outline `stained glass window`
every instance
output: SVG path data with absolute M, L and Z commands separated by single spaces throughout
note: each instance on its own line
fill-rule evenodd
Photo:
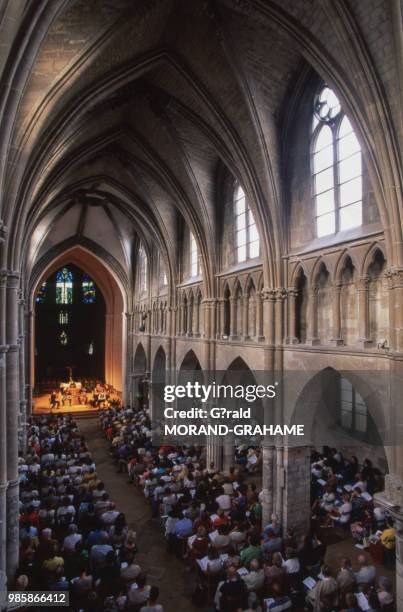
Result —
M 44 303 L 46 299 L 46 288 L 47 284 L 46 281 L 42 283 L 37 293 L 36 298 L 36 303 Z
M 57 272 L 56 277 L 56 304 L 72 304 L 73 298 L 73 276 L 71 271 L 67 268 L 63 268 Z
M 94 344 L 95 343 L 91 342 L 88 349 L 88 353 L 91 357 L 94 353 Z
M 68 337 L 66 332 L 64 331 L 62 331 L 59 337 L 60 344 L 63 346 L 66 346 L 68 343 Z
M 96 288 L 94 283 L 88 275 L 84 274 L 82 284 L 83 298 L 83 302 L 87 304 L 91 304 L 95 302 L 96 296 Z
M 69 315 L 67 311 L 63 311 L 63 310 L 59 312 L 59 324 L 62 325 L 67 325 L 69 321 Z

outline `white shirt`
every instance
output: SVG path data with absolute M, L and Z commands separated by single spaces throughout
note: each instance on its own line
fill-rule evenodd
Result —
M 82 535 L 78 533 L 74 533 L 65 537 L 63 544 L 63 548 L 69 550 L 74 550 L 77 543 L 78 542 L 82 540 Z
M 229 495 L 223 494 L 216 498 L 216 501 L 221 509 L 225 510 L 229 510 L 231 507 L 231 499 Z
M 283 566 L 288 574 L 292 574 L 296 573 L 300 571 L 300 563 L 298 559 L 296 558 L 290 558 L 292 559 L 287 559 L 283 564 Z
M 114 523 L 119 514 L 119 512 L 115 510 L 109 510 L 101 515 L 101 518 L 104 523 L 108 525 Z

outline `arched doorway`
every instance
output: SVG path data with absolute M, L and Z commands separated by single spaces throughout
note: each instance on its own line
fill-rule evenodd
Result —
M 35 378 L 37 387 L 45 387 L 56 388 L 60 383 L 71 377 L 77 380 L 87 379 L 105 382 L 105 321 L 106 307 L 103 295 L 90 276 L 74 264 L 64 266 L 49 276 L 41 285 L 36 295 L 35 322 Z
M 44 282 L 53 277 L 56 283 L 56 274 L 65 268 L 78 269 L 81 275 L 79 278 L 84 285 L 79 288 L 79 294 L 83 300 L 85 294 L 90 297 L 91 285 L 88 285 L 89 281 L 93 282 L 104 302 L 104 341 L 103 345 L 104 381 L 119 392 L 123 392 L 123 378 L 125 354 L 125 344 L 124 313 L 126 300 L 124 286 L 115 273 L 112 273 L 108 266 L 90 251 L 80 246 L 75 246 L 60 254 L 50 263 L 40 261 L 32 273 L 30 287 L 30 299 L 32 312 L 35 319 L 38 305 L 37 298 L 40 294 Z M 33 324 L 30 335 L 30 365 L 28 369 L 32 388 L 36 385 L 35 349 L 36 345 L 35 327 Z M 63 290 L 68 292 L 68 278 L 67 285 Z M 54 298 L 56 299 L 56 285 Z M 86 306 L 91 304 L 82 304 Z

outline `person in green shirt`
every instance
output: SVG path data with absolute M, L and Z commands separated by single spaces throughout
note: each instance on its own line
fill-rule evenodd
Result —
M 241 551 L 240 556 L 241 564 L 248 567 L 251 560 L 255 559 L 259 561 L 262 559 L 262 550 L 260 544 L 260 540 L 258 536 L 251 536 L 250 538 L 249 545 Z

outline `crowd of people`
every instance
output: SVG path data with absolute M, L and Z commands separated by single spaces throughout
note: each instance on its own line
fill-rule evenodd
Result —
M 67 609 L 86 612 L 116 612 L 123 609 L 132 612 L 164 612 L 158 602 L 159 591 L 157 586 L 149 585 L 145 574 L 136 562 L 137 545 L 135 532 L 127 527 L 125 516 L 110 498 L 99 476 L 85 441 L 72 417 L 64 413 L 39 416 L 30 422 L 27 453 L 19 460 L 20 488 L 20 560 L 14 583 L 8 587 L 15 591 L 69 591 L 70 603 Z M 25 609 L 22 603 L 19 609 Z
M 312 454 L 312 519 L 310 532 L 298 538 L 292 530 L 284 531 L 275 514 L 268 524 L 262 524 L 262 493 L 257 487 L 252 470 L 248 470 L 248 449 L 236 453 L 243 458 L 224 475 L 218 472 L 213 464 L 207 465 L 205 448 L 190 447 L 153 446 L 151 424 L 146 408 L 138 410 L 126 409 L 113 409 L 100 412 L 101 425 L 109 442 L 112 456 L 120 472 L 127 471 L 128 482 L 140 487 L 149 503 L 152 515 L 160 521 L 168 550 L 183 560 L 188 571 L 194 572 L 198 582 L 193 595 L 193 604 L 222 612 L 304 610 L 324 611 L 395 610 L 393 588 L 386 572 L 379 576 L 371 553 L 377 554 L 377 564 L 383 562 L 392 567 L 394 560 L 395 533 L 392 521 L 381 508 L 374 507 L 372 494 L 381 487 L 382 476 L 367 458 L 361 466 L 356 458 L 345 459 L 340 452 L 329 448 Z M 353 564 L 347 556 L 340 559 L 338 568 L 325 565 L 327 530 L 336 528 L 355 537 L 357 549 Z
M 128 483 L 142 490 L 155 520 L 156 537 L 163 537 L 168 551 L 181 560 L 194 579 L 192 606 L 219 612 L 300 610 L 357 612 L 361 610 L 395 611 L 393 586 L 384 568 L 394 569 L 396 536 L 392 519 L 382 508 L 374 506 L 373 494 L 383 486 L 382 475 L 368 458 L 361 465 L 356 457 L 344 458 L 339 450 L 327 448 L 312 453 L 311 472 L 311 530 L 300 538 L 290 529 L 285 531 L 274 513 L 267 525 L 262 520 L 263 495 L 258 486 L 261 455 L 259 449 L 240 447 L 236 449 L 234 466 L 224 475 L 212 464 L 207 464 L 206 447 L 154 445 L 149 413 L 146 408 L 136 410 L 114 406 L 99 411 L 99 418 L 118 472 L 127 473 Z M 27 451 L 19 460 L 20 486 L 20 561 L 13 588 L 17 591 L 70 591 L 70 610 L 93 611 L 164 612 L 157 585 L 149 584 L 146 574 L 136 560 L 137 546 L 136 533 L 128 528 L 125 517 L 110 498 L 98 474 L 85 440 L 71 415 L 55 413 L 30 419 Z M 352 537 L 357 550 L 353 559 L 343 556 L 337 567 L 326 565 L 326 542 L 329 529 Z

